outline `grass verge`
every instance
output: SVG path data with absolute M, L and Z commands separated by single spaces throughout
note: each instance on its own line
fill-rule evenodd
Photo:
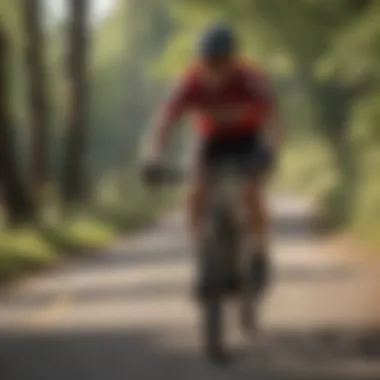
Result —
M 152 221 L 173 201 L 173 194 L 168 193 L 150 196 L 141 192 L 132 192 L 136 195 L 127 202 L 114 202 L 98 203 L 96 207 L 80 215 L 73 216 L 63 221 L 39 227 L 26 227 L 15 229 L 0 229 L 0 284 L 30 271 L 52 265 L 68 255 L 72 256 L 101 249 L 108 245 L 120 235 L 140 228 Z

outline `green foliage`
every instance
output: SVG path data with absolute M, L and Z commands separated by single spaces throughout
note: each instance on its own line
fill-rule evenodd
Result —
M 135 187 L 129 189 L 128 193 L 118 199 L 114 197 L 110 200 L 97 203 L 84 213 L 76 214 L 50 225 L 38 228 L 34 227 L 22 229 L 3 229 L 0 233 L 0 282 L 7 280 L 28 271 L 53 264 L 64 255 L 87 253 L 104 247 L 115 239 L 118 234 L 133 231 L 137 228 L 144 227 L 153 220 L 167 207 L 173 203 L 173 195 L 169 192 L 150 194 L 143 194 L 136 184 Z
M 26 229 L 22 230 L 3 230 L 0 234 L 0 281 L 3 281 L 29 270 L 54 262 L 57 258 L 56 252 L 34 229 Z

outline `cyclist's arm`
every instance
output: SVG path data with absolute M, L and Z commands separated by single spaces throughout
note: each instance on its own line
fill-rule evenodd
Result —
M 153 159 L 162 157 L 166 147 L 166 144 L 176 123 L 187 110 L 190 103 L 190 96 L 191 84 L 189 78 L 183 77 L 177 84 L 175 89 L 170 96 L 166 103 L 158 112 L 154 117 L 148 132 L 147 143 L 147 156 Z
M 283 124 L 280 115 L 277 98 L 267 77 L 262 73 L 251 73 L 247 81 L 248 84 L 252 90 L 252 104 L 247 104 L 245 108 L 244 117 L 253 123 L 260 121 L 265 124 L 265 130 L 264 128 L 265 137 L 268 143 L 274 151 L 278 151 L 281 147 L 284 136 Z

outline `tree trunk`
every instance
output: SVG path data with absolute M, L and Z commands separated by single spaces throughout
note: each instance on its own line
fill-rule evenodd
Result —
M 82 201 L 85 194 L 85 163 L 84 159 L 86 135 L 87 78 L 86 62 L 87 50 L 87 26 L 88 0 L 70 0 L 70 6 L 71 10 L 70 17 L 71 21 L 70 26 L 69 50 L 67 63 L 68 107 L 68 113 L 66 137 L 65 158 L 63 173 L 63 200 L 65 204 Z
M 46 94 L 44 83 L 43 42 L 43 33 L 41 19 L 41 0 L 23 0 L 23 9 L 25 36 L 26 65 L 29 83 L 29 108 L 31 135 L 31 173 L 30 182 L 34 198 L 38 206 L 43 196 L 43 189 L 48 179 L 48 124 Z
M 3 200 L 9 222 L 13 225 L 21 223 L 27 220 L 32 219 L 35 215 L 35 211 L 32 203 L 25 186 L 22 182 L 14 148 L 14 139 L 9 112 L 9 96 L 7 82 L 9 75 L 7 64 L 8 54 L 7 39 L 0 27 L 0 181 Z

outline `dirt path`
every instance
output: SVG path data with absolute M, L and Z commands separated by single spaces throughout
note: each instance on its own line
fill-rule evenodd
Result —
M 154 228 L 132 238 L 127 238 L 105 252 L 70 263 L 57 270 L 25 280 L 0 294 L 0 380 L 128 380 L 161 379 L 165 380 L 262 379 L 380 379 L 380 272 L 377 266 L 355 260 L 339 253 L 336 248 L 314 235 L 309 223 L 309 208 L 302 202 L 286 196 L 273 199 L 275 219 L 275 235 L 274 248 L 275 270 L 274 283 L 261 314 L 262 333 L 252 346 L 244 345 L 240 340 L 236 323 L 231 319 L 231 340 L 240 354 L 236 363 L 229 368 L 222 369 L 211 367 L 202 357 L 199 351 L 198 320 L 197 310 L 190 297 L 190 288 L 194 272 L 193 262 L 184 230 L 182 216 L 174 213 Z

